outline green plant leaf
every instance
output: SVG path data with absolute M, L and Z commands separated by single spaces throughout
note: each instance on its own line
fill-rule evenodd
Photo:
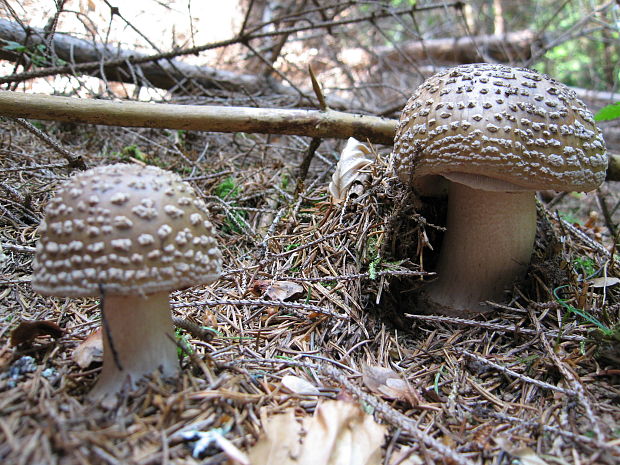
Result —
M 596 274 L 597 270 L 596 263 L 591 259 L 587 257 L 575 257 L 572 263 L 574 270 L 578 273 L 583 273 L 587 277 L 591 277 Z
M 440 368 L 435 375 L 434 380 L 433 388 L 436 394 L 439 395 L 439 381 L 441 377 L 445 367 L 446 366 L 442 364 Z
M 611 335 L 614 332 L 592 315 L 585 311 L 577 308 L 569 304 L 557 294 L 560 290 L 568 287 L 568 285 L 564 285 L 560 286 L 553 290 L 553 293 L 558 303 L 561 305 L 570 313 L 578 315 L 585 320 L 597 326 L 602 333 L 607 336 Z
M 185 352 L 189 354 L 193 353 L 194 351 L 191 345 L 190 338 L 188 334 L 184 334 L 182 330 L 177 328 L 175 331 L 175 337 L 182 347 L 177 346 L 177 354 L 178 358 L 182 358 Z
M 369 276 L 371 280 L 375 280 L 377 277 L 377 267 L 382 259 L 379 257 L 375 257 L 369 265 Z
M 620 102 L 616 102 L 616 103 L 606 106 L 601 109 L 595 114 L 594 119 L 597 121 L 606 121 L 615 119 L 620 118 Z
M 28 50 L 26 46 L 17 42 L 11 41 L 6 41 L 5 39 L 6 44 L 2 48 L 3 50 L 10 51 L 21 52 L 25 52 Z
M 230 176 L 224 180 L 215 188 L 214 193 L 216 196 L 222 199 L 230 198 L 234 198 L 238 196 L 240 192 L 239 186 L 235 182 L 234 177 Z

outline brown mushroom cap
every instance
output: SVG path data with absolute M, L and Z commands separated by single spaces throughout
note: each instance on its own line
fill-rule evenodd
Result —
M 32 284 L 35 291 L 45 295 L 82 296 L 100 295 L 99 283 L 104 285 L 106 293 L 116 295 L 147 294 L 183 288 L 214 281 L 220 274 L 221 256 L 205 204 L 196 195 L 193 189 L 176 174 L 151 166 L 116 164 L 95 168 L 78 174 L 59 190 L 46 207 L 46 217 L 39 228 L 40 238 L 34 263 Z
M 440 175 L 477 189 L 509 191 L 551 189 L 563 191 L 588 191 L 596 188 L 604 180 L 608 160 L 600 130 L 596 127 L 591 113 L 569 88 L 549 77 L 528 69 L 491 64 L 471 64 L 452 68 L 434 75 L 422 84 L 408 102 L 402 113 L 394 145 L 394 167 L 402 182 L 411 183 L 420 188 L 430 180 L 426 177 Z

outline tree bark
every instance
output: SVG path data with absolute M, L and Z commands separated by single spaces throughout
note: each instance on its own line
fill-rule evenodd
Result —
M 523 62 L 530 58 L 534 47 L 539 47 L 544 42 L 544 38 L 529 30 L 525 30 L 499 35 L 485 35 L 449 38 L 429 39 L 410 41 L 400 44 L 397 48 L 392 46 L 378 47 L 369 54 L 366 50 L 351 49 L 345 50 L 340 54 L 344 57 L 356 57 L 351 59 L 343 58 L 347 64 L 354 67 L 375 64 L 380 61 L 398 62 L 413 61 L 431 61 L 437 64 L 445 64 L 456 65 L 460 64 L 492 61 L 507 63 Z

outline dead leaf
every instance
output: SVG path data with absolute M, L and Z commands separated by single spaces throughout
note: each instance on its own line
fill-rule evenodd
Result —
M 323 464 L 334 465 L 338 464 L 363 465 L 380 465 L 382 453 L 381 449 L 387 429 L 385 426 L 377 424 L 372 416 L 365 414 L 357 404 L 338 401 L 328 401 L 318 406 L 313 417 L 304 420 L 304 428 L 307 432 L 302 450 L 302 458 L 299 462 L 304 465 Z
M 362 176 L 364 169 L 375 161 L 375 155 L 369 148 L 351 136 L 342 152 L 331 181 L 329 185 L 329 189 L 332 196 L 333 201 L 337 203 L 344 201 L 348 191 L 352 184 Z
M 393 453 L 389 458 L 388 465 L 422 465 L 424 462 L 418 454 L 416 449 L 408 446 L 404 446 Z
M 514 456 L 519 458 L 522 465 L 548 465 L 546 461 L 539 457 L 530 447 L 525 447 L 509 452 Z
M 308 381 L 302 378 L 296 376 L 290 375 L 285 375 L 282 380 L 282 385 L 287 389 L 292 392 L 296 394 L 305 395 L 319 395 L 320 393 L 319 389 Z
M 226 399 L 241 403 L 248 403 L 257 402 L 264 398 L 263 394 L 253 394 L 235 391 L 228 389 L 218 388 L 220 389 L 209 389 L 196 392 L 190 395 L 190 398 L 195 399 Z
M 218 327 L 218 322 L 216 314 L 211 311 L 205 311 L 205 312 L 202 318 L 202 325 L 206 327 L 211 328 L 216 331 Z
M 93 362 L 100 362 L 103 358 L 103 344 L 101 327 L 88 336 L 84 341 L 77 346 L 73 353 L 72 357 L 79 367 L 86 370 Z
M 9 347 L 8 342 L 0 351 L 0 373 L 6 370 L 9 366 L 13 360 L 14 353 Z
M 273 300 L 277 300 L 284 301 L 304 292 L 304 287 L 297 283 L 289 281 L 280 281 L 272 282 L 268 280 L 255 280 L 252 285 L 251 292 L 258 296 L 265 295 Z
M 303 419 L 303 428 L 295 418 L 294 409 L 289 409 L 282 415 L 276 415 L 268 419 L 264 418 L 264 411 L 261 411 L 263 434 L 256 445 L 249 452 L 250 461 L 254 465 L 280 464 L 289 465 L 379 465 L 381 461 L 381 449 L 387 430 L 385 426 L 377 424 L 371 416 L 364 413 L 356 403 L 332 400 L 321 403 L 316 409 L 314 415 Z
M 406 402 L 413 406 L 419 405 L 421 402 L 419 395 L 411 385 L 400 377 L 396 372 L 389 368 L 378 366 L 363 365 L 362 370 L 362 378 L 364 383 L 369 390 L 385 399 L 394 400 L 398 400 Z
M 261 436 L 258 441 L 250 450 L 248 454 L 250 461 L 253 465 L 269 465 L 273 464 L 284 465 L 291 465 L 294 463 L 293 458 L 299 457 L 301 446 L 301 423 L 295 419 L 295 409 L 289 408 L 282 414 L 274 415 L 267 418 L 265 409 L 261 409 L 261 422 L 263 430 Z
M 620 278 L 614 277 L 598 277 L 600 278 L 595 278 L 590 281 L 589 282 L 590 287 L 597 288 L 601 288 L 610 287 L 620 283 Z
M 49 336 L 56 339 L 62 337 L 66 332 L 53 321 L 43 320 L 38 320 L 36 321 L 22 321 L 11 333 L 11 345 L 16 346 L 22 344 L 31 342 L 36 338 L 42 336 Z

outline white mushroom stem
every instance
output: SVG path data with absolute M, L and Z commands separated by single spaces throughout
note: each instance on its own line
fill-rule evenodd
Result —
M 511 288 L 515 281 L 523 276 L 530 261 L 536 230 L 536 210 L 535 197 L 532 192 L 496 192 L 473 189 L 462 184 L 451 182 L 449 186 L 447 229 L 442 246 L 437 271 L 439 277 L 424 290 L 420 310 L 455 315 L 484 312 L 492 310 L 484 301 L 501 301 L 506 290 Z
M 130 386 L 139 378 L 161 369 L 163 377 L 173 377 L 179 372 L 179 365 L 174 337 L 174 331 L 171 316 L 168 291 L 141 296 L 105 295 L 103 309 L 105 321 L 104 330 L 102 335 L 104 351 L 102 372 L 96 385 L 90 394 L 92 398 L 102 399 L 120 392 L 125 385 Z

